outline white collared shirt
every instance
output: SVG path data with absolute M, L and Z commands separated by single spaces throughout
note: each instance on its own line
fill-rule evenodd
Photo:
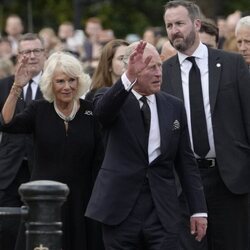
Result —
M 41 77 L 42 73 L 41 71 L 39 74 L 32 78 L 33 82 L 31 83 L 32 93 L 32 100 L 34 100 L 36 96 L 37 91 Z M 24 98 L 25 99 L 27 91 L 28 85 L 30 84 L 26 84 L 23 88 Z
M 194 56 L 197 64 L 200 70 L 202 87 L 203 99 L 205 111 L 209 141 L 210 146 L 210 150 L 205 158 L 216 158 L 215 150 L 213 133 L 211 117 L 210 101 L 209 96 L 209 80 L 208 57 L 208 49 L 204 44 L 200 43 L 198 47 L 192 56 Z M 184 102 L 187 115 L 188 126 L 192 148 L 193 148 L 193 144 L 191 124 L 190 108 L 189 93 L 189 72 L 192 66 L 192 63 L 186 59 L 188 56 L 179 52 L 178 51 L 178 56 L 180 64 L 182 83 L 183 92 L 184 98 Z M 199 156 L 195 155 L 197 158 Z
M 161 144 L 160 137 L 160 133 L 159 124 L 158 113 L 157 109 L 156 98 L 154 94 L 151 95 L 147 96 L 146 96 L 148 104 L 150 108 L 151 114 L 151 119 L 149 135 L 148 152 L 148 159 L 150 164 L 154 159 L 155 159 L 161 154 L 160 147 L 160 142 Z M 124 73 L 121 78 L 124 86 L 127 91 L 128 91 L 133 87 L 134 83 L 131 84 L 131 83 L 127 78 L 126 74 Z M 142 107 L 143 103 L 139 100 L 142 96 L 134 90 L 132 88 L 132 92 L 135 96 L 139 103 L 140 107 Z

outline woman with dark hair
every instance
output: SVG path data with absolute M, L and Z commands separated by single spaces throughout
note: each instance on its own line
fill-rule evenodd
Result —
M 125 41 L 126 40 L 118 39 L 114 39 L 106 44 L 102 49 L 102 53 L 100 57 L 98 65 L 93 75 L 90 90 L 87 94 L 85 98 L 86 99 L 92 101 L 95 93 L 97 90 L 103 87 L 109 87 L 113 85 L 118 79 L 122 74 L 124 71 L 124 65 L 123 58 L 125 53 L 126 47 L 130 44 Z

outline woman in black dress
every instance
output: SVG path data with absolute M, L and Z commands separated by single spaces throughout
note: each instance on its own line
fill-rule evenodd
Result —
M 27 56 L 24 55 L 22 59 L 18 62 L 17 69 L 15 76 L 15 82 L 2 110 L 1 122 L 0 129 L 6 132 L 13 133 L 32 133 L 34 137 L 34 144 L 35 160 L 34 167 L 31 174 L 31 180 L 52 180 L 61 182 L 67 184 L 70 190 L 70 193 L 62 209 L 63 233 L 62 250 L 99 250 L 98 245 L 101 240 L 96 238 L 96 234 L 93 230 L 92 222 L 84 217 L 84 212 L 91 192 L 94 179 L 102 159 L 102 148 L 98 125 L 93 115 L 91 103 L 84 100 L 80 99 L 88 87 L 90 81 L 89 76 L 84 73 L 81 64 L 74 56 L 61 52 L 56 52 L 50 56 L 46 62 L 40 85 L 41 90 L 45 100 L 34 101 L 20 114 L 14 116 L 16 102 L 20 95 L 23 87 L 30 78 L 30 74 L 27 68 Z M 18 245 L 16 249 L 26 249 Z

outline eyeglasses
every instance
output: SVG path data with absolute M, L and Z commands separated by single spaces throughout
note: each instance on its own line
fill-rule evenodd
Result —
M 28 50 L 19 51 L 19 54 L 23 55 L 28 56 L 32 53 L 35 55 L 33 56 L 37 56 L 37 57 L 41 55 L 44 50 L 45 49 L 40 48 L 36 48 L 38 49 Z

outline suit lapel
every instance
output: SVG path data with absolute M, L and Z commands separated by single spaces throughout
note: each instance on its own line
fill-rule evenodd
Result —
M 40 89 L 40 85 L 38 84 L 35 96 L 34 100 L 43 99 L 43 95 Z M 24 92 L 22 92 L 23 101 L 24 99 L 25 101 L 24 96 Z M 40 77 L 39 84 L 41 79 Z
M 159 125 L 161 141 L 161 154 L 164 154 L 166 151 L 169 144 L 172 130 L 173 110 L 173 108 L 171 104 L 166 100 L 166 96 L 162 96 L 164 95 L 160 92 L 156 94 L 156 98 L 158 113 Z
M 213 114 L 214 109 L 216 101 L 216 99 L 218 91 L 220 76 L 222 68 L 222 64 L 221 60 L 215 50 L 208 49 L 208 57 L 209 79 L 209 96 L 210 102 L 211 114 Z M 172 89 L 175 96 L 183 100 L 184 100 L 182 87 L 182 83 L 180 67 L 179 63 L 178 58 L 177 56 L 174 56 L 170 64 L 169 63 L 171 78 L 172 76 L 171 85 Z
M 41 91 L 39 87 L 40 86 L 38 86 L 35 98 L 35 100 L 39 99 L 43 99 L 43 96 Z
M 218 91 L 220 76 L 222 68 L 222 63 L 219 57 L 216 52 L 216 50 L 212 50 L 208 49 L 208 59 L 209 77 L 209 94 L 210 104 L 211 114 L 213 114 L 214 109 L 216 101 L 216 99 Z
M 171 82 L 171 86 L 173 90 L 174 95 L 179 98 L 183 100 L 184 98 L 183 94 L 182 85 L 181 73 L 179 61 L 177 56 L 178 55 L 174 56 L 169 66 L 170 68 L 170 76 L 172 76 L 167 78 L 172 78 Z
M 133 133 L 139 144 L 142 147 L 146 154 L 147 154 L 147 150 L 145 140 L 144 127 L 142 119 L 141 112 L 138 100 L 136 98 L 132 93 L 130 93 L 125 103 L 124 102 L 124 107 L 123 111 L 126 118 L 129 122 L 129 127 L 128 129 Z

